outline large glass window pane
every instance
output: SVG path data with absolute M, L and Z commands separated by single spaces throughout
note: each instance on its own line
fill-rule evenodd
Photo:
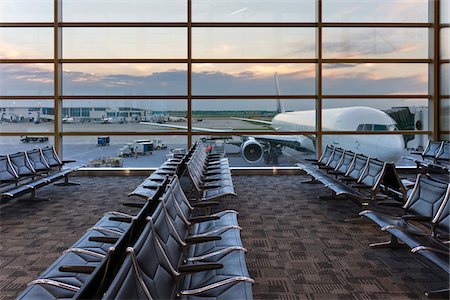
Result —
M 323 131 L 393 131 L 397 130 L 410 131 L 426 131 L 430 130 L 429 126 L 429 99 L 323 99 L 322 123 Z M 406 148 L 412 149 L 416 149 L 422 146 L 427 142 L 423 135 L 403 135 L 404 144 Z
M 54 77 L 53 66 L 52 64 L 0 64 L 0 95 L 20 95 L 24 96 L 33 95 L 52 95 L 54 87 L 53 84 Z
M 193 138 L 194 141 L 202 141 L 204 146 L 209 148 L 212 153 L 217 153 L 224 154 L 229 160 L 231 167 L 291 167 L 305 158 L 315 158 L 315 135 L 286 135 L 288 136 L 270 135 L 240 136 L 220 135 L 214 136 L 198 135 Z
M 0 59 L 33 59 L 37 58 L 42 59 L 49 59 L 53 58 L 53 28 L 0 28 Z
M 194 100 L 192 105 L 193 127 L 198 128 L 228 131 L 315 131 L 315 100 L 301 99 L 280 100 L 283 107 L 288 114 L 279 114 L 278 109 L 278 100 L 272 99 L 244 100 L 240 99 L 230 99 L 226 100 Z M 291 112 L 301 112 L 297 115 Z
M 182 95 L 187 93 L 187 77 L 185 64 L 115 64 L 108 63 L 104 64 L 63 64 L 63 89 L 64 95 Z
M 450 28 L 443 28 L 440 30 L 441 34 L 441 39 L 440 43 L 441 47 L 440 53 L 441 59 L 450 59 Z
M 89 100 L 63 100 L 63 130 L 66 132 L 127 132 L 176 131 L 186 131 L 187 127 L 187 100 L 138 100 L 101 100 L 97 99 Z M 157 125 L 142 124 L 139 122 L 145 122 L 157 124 Z M 168 126 L 173 125 L 178 128 L 169 127 Z
M 196 58 L 315 58 L 315 29 L 309 28 L 193 28 L 193 57 Z
M 54 128 L 54 116 L 53 101 L 49 100 L 0 100 L 0 132 L 52 132 Z
M 441 99 L 440 106 L 440 115 L 441 127 L 441 131 L 450 131 L 450 99 Z
M 324 58 L 428 58 L 428 29 L 424 28 L 346 28 L 323 28 L 323 54 Z
M 65 28 L 63 32 L 64 36 L 63 41 L 63 58 L 126 58 L 130 59 L 135 58 L 187 58 L 187 33 L 185 28 L 127 28 Z
M 53 9 L 53 0 L 2 0 L 0 3 L 0 22 L 53 22 L 53 16 L 54 18 Z
M 402 159 L 403 156 L 411 156 L 410 152 L 418 149 L 416 148 L 408 148 L 412 145 L 426 145 L 429 137 L 425 134 L 417 134 L 413 136 L 416 139 L 414 143 L 410 140 L 407 147 L 404 135 L 398 134 L 343 134 L 339 135 L 329 134 L 331 135 L 325 134 L 322 139 L 323 146 L 332 145 L 361 154 L 371 157 L 377 158 L 383 161 L 390 162 L 394 162 L 398 166 L 416 166 L 415 162 L 408 160 Z
M 193 94 L 200 95 L 277 95 L 277 82 L 276 77 L 278 77 L 278 92 L 282 95 L 297 95 L 314 94 L 315 90 L 315 64 L 193 64 L 192 82 Z
M 441 15 L 440 18 L 441 23 L 450 23 L 450 0 L 440 0 L 441 7 L 440 8 Z
M 196 22 L 315 22 L 315 7 L 316 5 L 314 0 L 217 0 L 213 1 L 207 0 L 196 0 L 191 2 L 193 3 L 193 21 Z
M 342 63 L 340 64 L 323 64 L 323 88 L 324 94 L 335 95 L 373 95 L 396 94 L 428 94 L 428 64 L 401 64 L 397 63 L 385 64 L 375 64 L 371 63 L 357 64 Z
M 441 65 L 441 94 L 446 96 L 450 95 L 450 64 L 446 63 Z
M 66 136 L 63 140 L 63 153 L 64 159 L 75 159 L 79 163 L 85 164 L 89 167 L 123 167 L 146 168 L 156 168 L 166 161 L 166 155 L 170 153 L 172 149 L 178 149 L 174 151 L 186 151 L 187 147 L 187 140 L 186 136 L 175 136 L 171 135 L 163 136 L 156 136 L 143 135 L 139 136 Z
M 136 0 L 117 0 L 113 1 L 107 0 L 63 0 L 63 18 L 64 22 L 182 22 L 187 20 L 187 0 L 154 0 L 150 1 Z
M 42 148 L 48 146 L 52 146 L 54 143 L 54 138 L 51 136 L 34 136 L 36 135 L 30 136 L 25 135 L 21 136 L 0 136 L 0 152 L 2 155 L 7 154 L 11 154 L 23 151 L 31 150 L 37 148 Z
M 428 22 L 428 0 L 348 0 L 323 0 L 323 21 L 326 22 L 410 22 Z

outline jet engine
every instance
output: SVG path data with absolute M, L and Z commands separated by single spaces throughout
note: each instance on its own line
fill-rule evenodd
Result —
M 264 150 L 262 145 L 252 137 L 251 137 L 241 145 L 241 149 L 242 157 L 249 163 L 256 163 L 260 161 L 263 157 Z

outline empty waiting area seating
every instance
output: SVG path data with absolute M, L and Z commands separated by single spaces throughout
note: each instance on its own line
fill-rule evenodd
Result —
M 66 163 L 74 162 L 73 160 L 65 161 L 61 160 L 53 147 L 45 147 L 8 155 L 0 156 L 0 183 L 1 187 L 0 198 L 2 200 L 12 199 L 30 193 L 30 200 L 46 200 L 49 198 L 41 198 L 36 196 L 36 190 L 47 185 L 64 179 L 63 183 L 56 183 L 56 185 L 77 185 L 69 181 L 69 175 L 77 170 L 82 166 L 63 168 Z

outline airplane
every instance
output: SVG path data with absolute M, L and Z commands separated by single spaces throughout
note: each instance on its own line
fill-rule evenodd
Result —
M 66 116 L 62 118 L 62 122 L 65 124 L 72 123 L 76 122 L 75 121 L 73 117 Z
M 112 118 L 110 117 L 102 117 L 102 119 L 100 121 L 101 124 L 108 124 L 112 123 Z
M 386 113 L 375 108 L 357 106 L 342 108 L 322 109 L 322 131 L 397 131 L 396 121 Z M 331 145 L 379 159 L 388 162 L 395 162 L 401 158 L 404 153 L 404 140 L 403 135 L 399 134 L 380 135 L 374 134 L 364 135 L 322 135 L 322 146 Z M 268 157 L 279 155 L 282 147 L 288 147 L 299 151 L 310 152 L 316 152 L 315 138 L 310 135 L 262 135 L 260 136 L 246 136 L 240 145 L 242 158 L 249 163 L 256 163 Z M 278 98 L 277 103 L 278 114 L 273 117 L 271 121 L 234 117 L 232 119 L 269 126 L 276 131 L 315 131 L 316 110 L 310 110 L 286 112 L 282 101 Z M 187 129 L 187 127 L 173 124 L 162 124 L 147 122 L 141 122 L 141 124 L 178 129 Z M 229 130 L 193 127 L 193 131 L 224 133 Z M 279 93 L 277 74 L 275 76 L 277 87 L 277 92 Z

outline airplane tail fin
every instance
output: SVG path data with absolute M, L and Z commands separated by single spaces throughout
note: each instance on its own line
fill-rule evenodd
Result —
M 280 113 L 284 113 L 285 111 L 284 103 L 278 97 L 277 102 L 277 112 Z M 276 72 L 275 75 L 275 86 L 277 95 L 280 96 L 281 92 L 280 91 L 278 78 L 278 74 Z

